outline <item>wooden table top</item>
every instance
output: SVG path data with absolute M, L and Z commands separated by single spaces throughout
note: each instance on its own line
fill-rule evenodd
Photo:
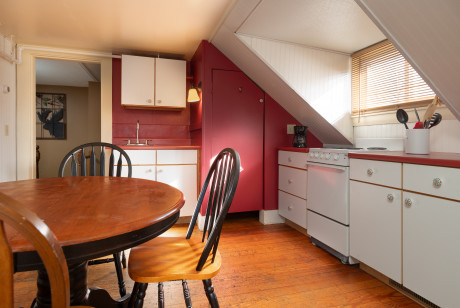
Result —
M 67 257 L 66 246 L 72 246 L 79 247 L 83 244 L 90 242 L 102 244 L 107 240 L 114 239 L 118 240 L 108 245 L 122 250 L 140 243 L 136 231 L 147 229 L 152 226 L 159 225 L 154 231 L 164 231 L 157 228 L 167 228 L 171 226 L 160 226 L 162 222 L 177 218 L 180 210 L 184 203 L 184 198 L 182 192 L 166 184 L 148 180 L 119 177 L 64 177 L 0 183 L 0 192 L 10 196 L 26 205 L 37 214 L 50 228 L 55 234 Z M 27 241 L 13 230 L 7 227 L 6 232 L 14 253 L 28 251 L 33 249 Z M 108 247 L 99 249 L 95 246 L 88 254 L 87 258 L 102 254 Z M 121 235 L 126 235 L 124 240 L 116 237 Z

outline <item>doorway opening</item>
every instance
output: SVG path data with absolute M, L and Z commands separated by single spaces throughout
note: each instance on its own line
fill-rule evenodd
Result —
M 83 143 L 101 141 L 101 65 L 97 63 L 80 62 L 37 58 L 35 63 L 36 71 L 36 114 L 35 123 L 37 155 L 36 168 L 36 178 L 57 177 L 60 160 L 73 148 Z

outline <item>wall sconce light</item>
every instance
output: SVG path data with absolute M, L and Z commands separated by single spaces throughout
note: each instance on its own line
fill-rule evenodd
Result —
M 200 100 L 199 93 L 198 95 L 198 91 L 199 89 L 201 93 L 201 81 L 200 81 L 195 89 L 193 83 L 191 83 L 190 88 L 188 91 L 187 102 L 199 102 Z

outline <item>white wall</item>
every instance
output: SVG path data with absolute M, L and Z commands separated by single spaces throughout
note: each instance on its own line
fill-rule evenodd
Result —
M 354 132 L 354 138 L 357 146 L 361 147 L 374 146 L 384 146 L 391 150 L 397 150 L 401 151 L 404 149 L 403 144 L 406 132 L 405 127 L 399 123 L 397 124 L 389 124 L 362 126 L 355 127 Z M 453 119 L 451 120 L 444 120 L 438 125 L 430 129 L 430 152 L 447 152 L 460 153 L 460 122 Z M 408 126 L 413 127 L 415 123 L 409 123 Z
M 323 117 L 348 139 L 353 141 L 353 130 L 351 118 L 351 99 L 350 74 L 351 64 L 350 56 L 346 54 L 323 50 L 287 43 L 238 34 L 239 38 L 270 67 L 295 91 Z
M 15 64 L 13 64 L 0 57 L 0 182 L 16 180 L 16 100 L 16 75 Z M 4 88 L 9 87 L 9 92 Z

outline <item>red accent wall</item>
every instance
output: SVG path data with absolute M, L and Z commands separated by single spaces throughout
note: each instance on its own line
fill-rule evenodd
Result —
M 113 59 L 112 66 L 112 142 L 118 145 L 127 144 L 123 139 L 127 139 L 136 140 L 136 126 L 138 119 L 140 124 L 139 134 L 139 138 L 143 143 L 145 139 L 153 139 L 153 144 L 160 145 L 191 145 L 190 132 L 190 108 L 188 102 L 186 109 L 180 111 L 137 109 L 126 109 L 121 106 L 121 59 Z M 187 87 L 189 87 L 189 81 L 187 81 Z
M 191 120 L 190 121 L 192 144 L 201 145 L 201 160 L 202 168 L 201 179 L 204 180 L 209 166 L 209 162 L 212 157 L 212 151 L 210 141 L 210 130 L 212 130 L 212 107 L 212 78 L 213 70 L 219 69 L 221 70 L 242 71 L 236 66 L 214 46 L 207 41 L 203 41 L 200 45 L 191 61 L 191 68 L 195 84 L 201 81 L 202 85 L 201 102 L 191 106 L 190 111 Z M 264 169 L 263 174 L 264 184 L 264 192 L 263 194 L 265 210 L 275 210 L 278 208 L 277 195 L 278 179 L 277 148 L 283 146 L 292 146 L 292 141 L 293 135 L 287 135 L 287 124 L 293 124 L 300 125 L 300 123 L 274 100 L 267 94 L 265 94 L 264 127 L 264 148 L 263 161 Z M 307 145 L 310 147 L 322 147 L 322 143 L 313 135 L 307 131 Z

